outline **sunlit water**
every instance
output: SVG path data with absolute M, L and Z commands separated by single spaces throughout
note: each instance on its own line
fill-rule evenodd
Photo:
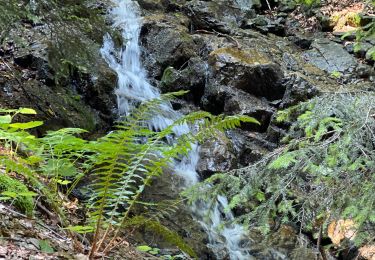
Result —
M 114 44 L 113 40 L 109 36 L 105 36 L 104 42 L 101 53 L 108 64 L 118 75 L 118 86 L 115 93 L 117 97 L 118 111 L 120 115 L 126 115 L 140 102 L 160 97 L 160 91 L 150 84 L 147 79 L 147 74 L 141 62 L 141 49 L 139 43 L 139 39 L 142 22 L 138 5 L 136 1 L 126 0 L 114 0 L 116 6 L 111 13 L 113 21 L 113 25 L 121 31 L 124 42 L 124 46 L 117 49 Z M 252 259 L 246 248 L 242 248 L 241 243 L 245 237 L 245 233 L 241 225 L 233 224 L 223 224 L 233 220 L 233 214 L 223 210 L 228 207 L 228 202 L 226 198 L 222 196 L 218 196 L 217 201 L 212 203 L 201 201 L 194 203 L 191 209 L 194 219 L 200 223 L 207 233 L 209 238 L 209 246 L 216 255 L 217 259 L 223 259 L 227 253 L 232 260 Z M 199 159 L 199 146 L 195 143 L 192 150 L 189 155 L 182 160 L 175 163 L 173 166 L 175 173 L 183 178 L 184 182 L 184 188 L 189 187 L 199 182 L 199 177 L 196 171 L 196 167 Z M 169 103 L 162 104 L 162 112 L 153 118 L 149 123 L 153 129 L 163 129 L 172 123 L 181 116 L 178 112 L 174 111 Z M 175 128 L 174 131 L 177 136 L 191 131 L 187 125 L 182 125 Z

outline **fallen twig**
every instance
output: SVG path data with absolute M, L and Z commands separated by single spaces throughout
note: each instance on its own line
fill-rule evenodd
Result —
M 198 30 L 197 30 L 194 32 L 201 33 L 211 34 L 213 35 L 222 36 L 227 38 L 235 42 L 237 48 L 240 48 L 240 45 L 238 41 L 232 36 L 225 34 L 215 31 L 216 30 L 211 31 L 200 29 Z

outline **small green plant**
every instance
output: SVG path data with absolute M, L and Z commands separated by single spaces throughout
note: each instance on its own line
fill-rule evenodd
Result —
M 356 37 L 356 40 L 354 46 L 354 52 L 357 52 L 361 50 L 363 42 L 367 40 L 373 41 L 375 38 L 375 21 L 373 20 L 367 24 L 363 26 L 359 26 L 356 30 L 347 32 L 347 33 L 342 36 L 342 40 L 349 36 L 355 33 Z M 367 58 L 374 60 L 375 60 L 375 47 L 371 47 L 367 52 Z M 354 23 L 358 25 L 360 25 L 361 21 L 361 18 L 358 14 L 351 19 L 354 19 Z M 375 6 L 375 2 L 373 1 L 372 1 L 371 5 Z
M 1 195 L 0 200 L 7 201 L 11 201 L 11 204 L 13 204 L 19 209 L 23 212 L 25 212 L 27 216 L 33 216 L 34 204 L 33 196 L 38 195 L 35 193 L 30 191 L 25 184 L 18 180 L 9 176 L 5 173 L 0 173 L 0 189 Z
M 142 246 L 137 246 L 137 250 L 141 251 L 142 252 L 146 252 L 152 255 L 158 255 L 160 251 L 160 249 L 158 248 L 153 248 L 146 245 L 140 245 Z
M 317 5 L 321 4 L 320 3 L 320 0 L 297 0 L 295 1 L 299 4 L 307 5 L 305 6 L 311 7 Z
M 331 76 L 337 79 L 341 77 L 342 75 L 342 73 L 337 71 L 333 71 L 331 74 Z
M 254 119 L 246 116 L 214 116 L 205 112 L 196 112 L 183 117 L 161 131 L 153 131 L 147 128 L 146 122 L 159 112 L 160 105 L 177 95 L 181 95 L 186 92 L 179 92 L 164 95 L 161 99 L 154 100 L 141 105 L 129 116 L 119 123 L 117 130 L 93 143 L 91 149 L 96 154 L 94 175 L 98 181 L 94 183 L 94 193 L 91 199 L 90 218 L 95 227 L 95 233 L 90 256 L 94 256 L 97 250 L 101 248 L 105 241 L 109 240 L 103 250 L 105 254 L 113 244 L 121 229 L 130 219 L 131 213 L 134 207 L 138 202 L 146 186 L 151 185 L 153 179 L 161 175 L 166 167 L 176 159 L 186 156 L 191 148 L 191 144 L 195 142 L 201 142 L 207 139 L 216 136 L 217 132 L 237 127 L 243 122 L 259 123 Z M 187 134 L 178 137 L 173 145 L 167 145 L 164 140 L 173 133 L 174 127 L 186 123 L 191 124 L 195 123 L 200 131 Z M 154 222 L 147 221 L 149 227 Z M 187 253 L 191 255 L 192 251 L 188 249 Z M 119 213 L 121 207 L 123 212 Z

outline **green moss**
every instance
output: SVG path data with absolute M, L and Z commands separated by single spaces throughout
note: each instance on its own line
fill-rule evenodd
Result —
M 250 50 L 252 49 L 246 50 L 241 50 L 237 48 L 227 47 L 223 48 L 220 48 L 210 53 L 211 56 L 218 55 L 228 55 L 237 60 L 243 63 L 249 64 L 260 63 L 262 64 L 271 62 L 270 61 L 270 60 L 262 54 L 255 50 Z
M 347 25 L 348 24 L 354 27 L 360 27 L 361 23 L 361 18 L 359 14 L 354 12 L 351 12 L 347 13 L 346 17 L 347 21 Z
M 314 5 L 318 5 L 320 4 L 320 0 L 297 0 L 296 2 L 300 4 L 303 4 L 309 7 L 316 6 Z
M 11 177 L 4 173 L 0 173 L 0 192 L 8 192 L 17 194 L 29 192 L 28 188 L 20 181 Z M 29 216 L 33 215 L 34 202 L 33 198 L 29 196 L 16 196 L 14 204 L 18 209 L 24 212 Z
M 167 84 L 171 82 L 174 69 L 173 67 L 167 67 L 164 71 L 162 76 L 161 83 L 162 85 Z

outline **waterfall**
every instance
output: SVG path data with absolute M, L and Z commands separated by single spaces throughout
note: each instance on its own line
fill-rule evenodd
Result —
M 243 10 L 250 10 L 254 4 L 253 1 L 254 0 L 235 0 L 236 4 Z
M 105 36 L 101 54 L 108 64 L 118 74 L 118 86 L 115 93 L 117 97 L 118 111 L 120 115 L 127 115 L 135 106 L 138 102 L 158 98 L 160 95 L 159 90 L 150 84 L 147 79 L 147 74 L 141 62 L 141 49 L 139 43 L 139 39 L 142 22 L 140 14 L 140 10 L 137 2 L 130 0 L 114 0 L 116 7 L 114 7 L 111 13 L 115 27 L 121 30 L 124 44 L 121 48 L 116 49 L 114 42 L 109 35 Z M 222 259 L 226 256 L 221 252 L 226 251 L 232 260 L 252 259 L 247 249 L 240 246 L 246 234 L 241 225 L 233 224 L 223 224 L 234 219 L 233 214 L 224 210 L 228 207 L 228 200 L 223 196 L 218 196 L 217 200 L 212 206 L 212 203 L 201 201 L 196 202 L 191 208 L 192 216 L 200 223 L 207 233 L 209 238 L 209 246 L 216 255 L 217 259 Z M 183 178 L 185 187 L 189 187 L 199 182 L 199 177 L 196 171 L 196 167 L 199 159 L 199 146 L 195 143 L 189 155 L 180 161 L 176 162 L 173 166 L 176 174 Z M 153 129 L 162 129 L 172 124 L 175 120 L 181 116 L 178 112 L 174 111 L 172 107 L 168 102 L 162 105 L 161 113 L 148 122 Z M 186 133 L 190 130 L 188 125 L 183 125 L 175 127 L 174 131 L 177 136 Z

